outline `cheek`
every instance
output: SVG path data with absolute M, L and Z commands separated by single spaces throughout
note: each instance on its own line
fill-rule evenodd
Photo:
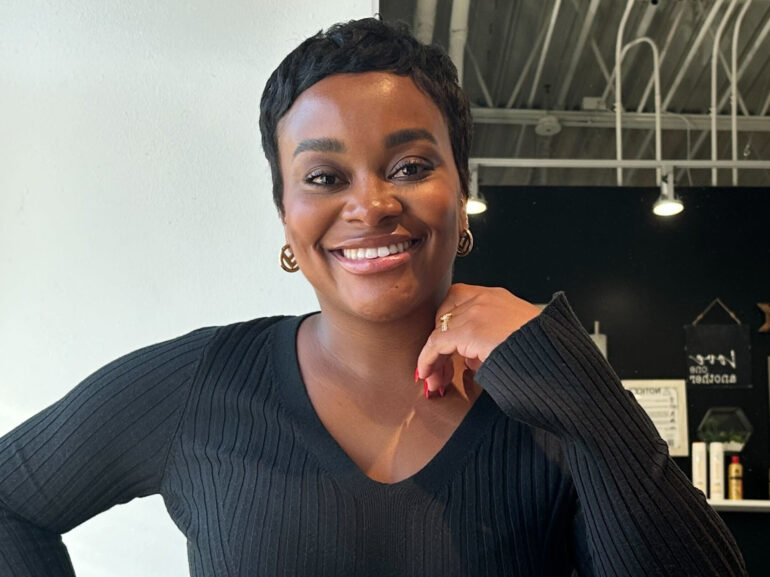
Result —
M 292 244 L 295 254 L 310 251 L 318 245 L 333 221 L 332 211 L 322 203 L 294 198 L 284 199 L 284 228 L 287 240 Z
M 461 221 L 461 204 L 458 202 L 456 194 L 442 191 L 433 195 L 429 207 L 430 214 L 426 218 L 434 228 L 441 230 L 445 234 L 456 234 L 459 229 L 458 225 Z

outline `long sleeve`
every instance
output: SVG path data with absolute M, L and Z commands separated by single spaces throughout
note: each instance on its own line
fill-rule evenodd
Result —
M 192 378 L 213 329 L 200 329 L 182 337 L 135 351 L 105 366 L 86 379 L 59 401 L 22 424 L 0 440 L 0 575 L 19 577 L 61 577 L 75 575 L 61 535 L 91 517 L 117 504 L 158 492 L 163 478 L 165 463 L 182 414 Z
M 726 577 L 747 574 L 739 549 L 722 521 L 669 456 L 667 445 L 631 394 L 624 390 L 620 381 L 576 317 L 562 292 L 558 292 L 541 314 L 517 330 L 492 352 L 475 377 L 508 416 L 551 432 L 561 440 L 580 504 L 583 541 L 576 546 L 578 553 L 590 557 L 590 563 L 595 575 L 696 576 Z

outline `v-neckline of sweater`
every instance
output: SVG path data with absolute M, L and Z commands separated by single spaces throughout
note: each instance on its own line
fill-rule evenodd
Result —
M 419 470 L 410 476 L 393 483 L 381 482 L 371 478 L 356 464 L 324 426 L 312 404 L 300 372 L 297 348 L 297 332 L 302 321 L 318 312 L 312 312 L 300 316 L 288 317 L 275 325 L 273 341 L 274 380 L 283 404 L 296 418 L 296 424 L 308 450 L 318 458 L 320 465 L 333 477 L 363 489 L 377 487 L 384 489 L 397 489 L 415 487 L 433 492 L 440 486 L 444 486 L 454 473 L 460 470 L 491 426 L 497 411 L 495 403 L 485 391 L 480 394 L 449 438 L 434 456 Z

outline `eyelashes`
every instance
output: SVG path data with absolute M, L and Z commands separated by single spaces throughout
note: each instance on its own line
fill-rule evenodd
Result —
M 432 163 L 422 159 L 406 159 L 398 164 L 388 176 L 388 179 L 400 182 L 412 182 L 419 181 L 427 177 L 435 168 Z M 338 171 L 330 168 L 323 167 L 312 171 L 303 179 L 307 185 L 329 188 L 340 186 L 346 183 L 346 179 L 342 177 Z

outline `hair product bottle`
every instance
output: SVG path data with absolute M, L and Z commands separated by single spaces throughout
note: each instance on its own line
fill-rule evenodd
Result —
M 724 447 L 722 442 L 711 442 L 709 445 L 710 460 L 709 483 L 709 499 L 716 500 L 724 500 L 725 496 L 724 475 Z
M 728 468 L 728 498 L 731 500 L 739 500 L 743 499 L 743 484 L 742 480 L 743 474 L 743 467 L 739 460 L 739 457 L 736 455 L 731 457 L 731 462 Z
M 705 442 L 692 442 L 692 477 L 693 485 L 707 496 L 707 448 Z

